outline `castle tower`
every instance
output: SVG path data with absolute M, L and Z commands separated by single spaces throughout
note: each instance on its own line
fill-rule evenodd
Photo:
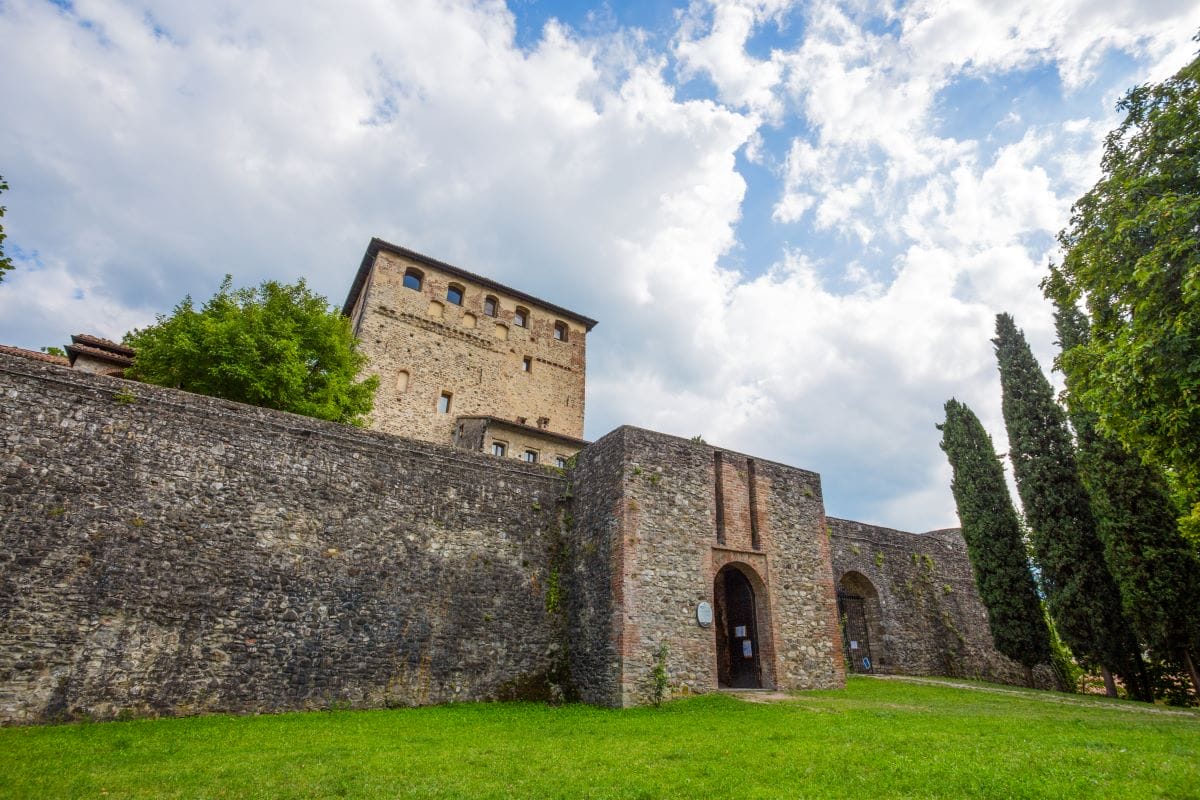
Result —
M 388 433 L 561 467 L 583 444 L 586 336 L 596 321 L 502 284 L 374 237 L 369 244 L 343 308 L 369 360 L 368 370 L 381 377 L 371 426 Z

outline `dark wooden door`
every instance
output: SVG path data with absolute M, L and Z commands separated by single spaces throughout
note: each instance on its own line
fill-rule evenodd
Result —
M 718 678 L 721 685 L 733 688 L 761 688 L 759 664 L 759 644 L 756 627 L 756 610 L 753 589 L 746 577 L 735 567 L 726 567 L 718 575 L 715 597 L 718 602 Z

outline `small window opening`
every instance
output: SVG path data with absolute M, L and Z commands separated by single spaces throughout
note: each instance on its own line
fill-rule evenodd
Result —
M 497 316 L 498 308 L 498 299 L 492 296 L 487 296 L 484 301 L 483 306 L 483 313 L 488 316 L 494 317 Z
M 455 284 L 450 284 L 447 290 L 446 298 L 449 303 L 462 306 L 464 289 L 462 286 Z
M 409 386 L 410 376 L 409 372 L 402 370 L 397 373 L 396 384 L 396 389 L 397 393 L 403 393 L 407 391 Z
M 567 458 L 560 456 L 555 456 L 555 466 L 561 469 L 567 468 Z
M 523 456 L 523 460 L 528 463 L 537 463 L 538 459 L 538 453 L 533 450 L 525 450 Z
M 527 356 L 522 359 L 522 371 L 527 372 L 531 372 L 532 368 L 532 357 Z
M 517 307 L 514 313 L 513 324 L 520 327 L 528 327 L 529 310 L 521 307 Z
M 506 455 L 506 444 L 499 442 L 493 442 L 491 451 L 493 455 L 502 457 Z
M 566 342 L 568 338 L 568 329 L 566 324 L 560 321 L 555 321 L 553 335 L 555 340 Z
M 442 392 L 439 398 L 437 407 L 439 413 L 448 414 L 450 410 L 452 399 L 452 393 L 448 392 Z
M 410 267 L 405 273 L 403 280 L 403 287 L 418 291 L 421 291 L 423 282 L 423 273 Z

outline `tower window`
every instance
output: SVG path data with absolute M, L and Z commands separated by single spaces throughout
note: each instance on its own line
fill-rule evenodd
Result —
M 408 371 L 402 370 L 397 373 L 396 384 L 396 389 L 397 393 L 402 393 L 407 391 L 409 386 L 410 375 Z
M 553 335 L 555 340 L 565 342 L 568 338 L 568 329 L 566 323 L 559 321 L 555 321 Z
M 503 457 L 506 455 L 506 444 L 501 442 L 493 442 L 492 445 L 491 451 L 493 455 Z
M 498 299 L 492 296 L 487 296 L 484 301 L 483 306 L 483 313 L 487 316 L 495 317 L 497 315 L 498 307 Z
M 531 372 L 532 368 L 532 357 L 527 356 L 522 359 L 522 371 L 527 372 Z
M 523 456 L 523 460 L 528 463 L 537 463 L 538 459 L 538 453 L 533 450 L 525 450 Z
M 455 284 L 450 284 L 447 290 L 447 294 L 446 298 L 449 303 L 462 306 L 464 289 L 462 286 Z
M 449 414 L 452 400 L 452 393 L 448 392 L 442 392 L 439 398 L 437 408 L 439 413 Z
M 555 466 L 561 469 L 566 469 L 568 461 L 566 457 L 560 456 L 555 456 Z
M 522 307 L 517 307 L 514 313 L 513 324 L 520 327 L 528 327 L 529 310 Z
M 409 268 L 405 273 L 403 280 L 403 286 L 412 290 L 421 291 L 423 282 L 423 273 L 415 268 Z

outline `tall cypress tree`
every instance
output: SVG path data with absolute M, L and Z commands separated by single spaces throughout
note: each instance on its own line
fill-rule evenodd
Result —
M 1027 685 L 1033 686 L 1032 666 L 1050 661 L 1049 634 L 1027 559 L 1019 521 L 1008 493 L 1002 466 L 989 435 L 971 409 L 952 398 L 945 404 L 946 420 L 939 428 L 943 431 L 942 445 L 953 471 L 952 489 L 980 596 L 987 610 L 990 631 L 997 650 L 1024 666 Z
M 1053 391 L 1011 315 L 997 315 L 997 338 L 993 340 L 999 364 L 1002 389 L 1002 409 L 1009 440 L 1011 459 L 1049 609 L 1060 634 L 1077 656 L 1105 669 L 1108 694 L 1116 695 L 1109 673 L 1120 675 L 1135 695 L 1148 700 L 1148 688 L 1131 629 L 1122 612 L 1119 591 L 1105 562 L 1087 492 L 1079 478 L 1073 445 L 1063 410 L 1055 403 Z
M 1180 532 L 1166 482 L 1160 471 L 1147 465 L 1113 438 L 1098 431 L 1096 415 L 1084 408 L 1073 391 L 1075 380 L 1067 374 L 1067 409 L 1077 437 L 1080 475 L 1089 494 L 1107 564 L 1119 588 L 1123 608 L 1140 640 L 1147 644 L 1157 657 L 1187 669 L 1196 692 L 1200 696 L 1200 676 L 1197 669 L 1198 622 L 1196 614 L 1200 606 L 1200 563 Z M 1073 304 L 1057 301 L 1056 327 L 1062 352 L 1087 343 L 1089 322 Z

